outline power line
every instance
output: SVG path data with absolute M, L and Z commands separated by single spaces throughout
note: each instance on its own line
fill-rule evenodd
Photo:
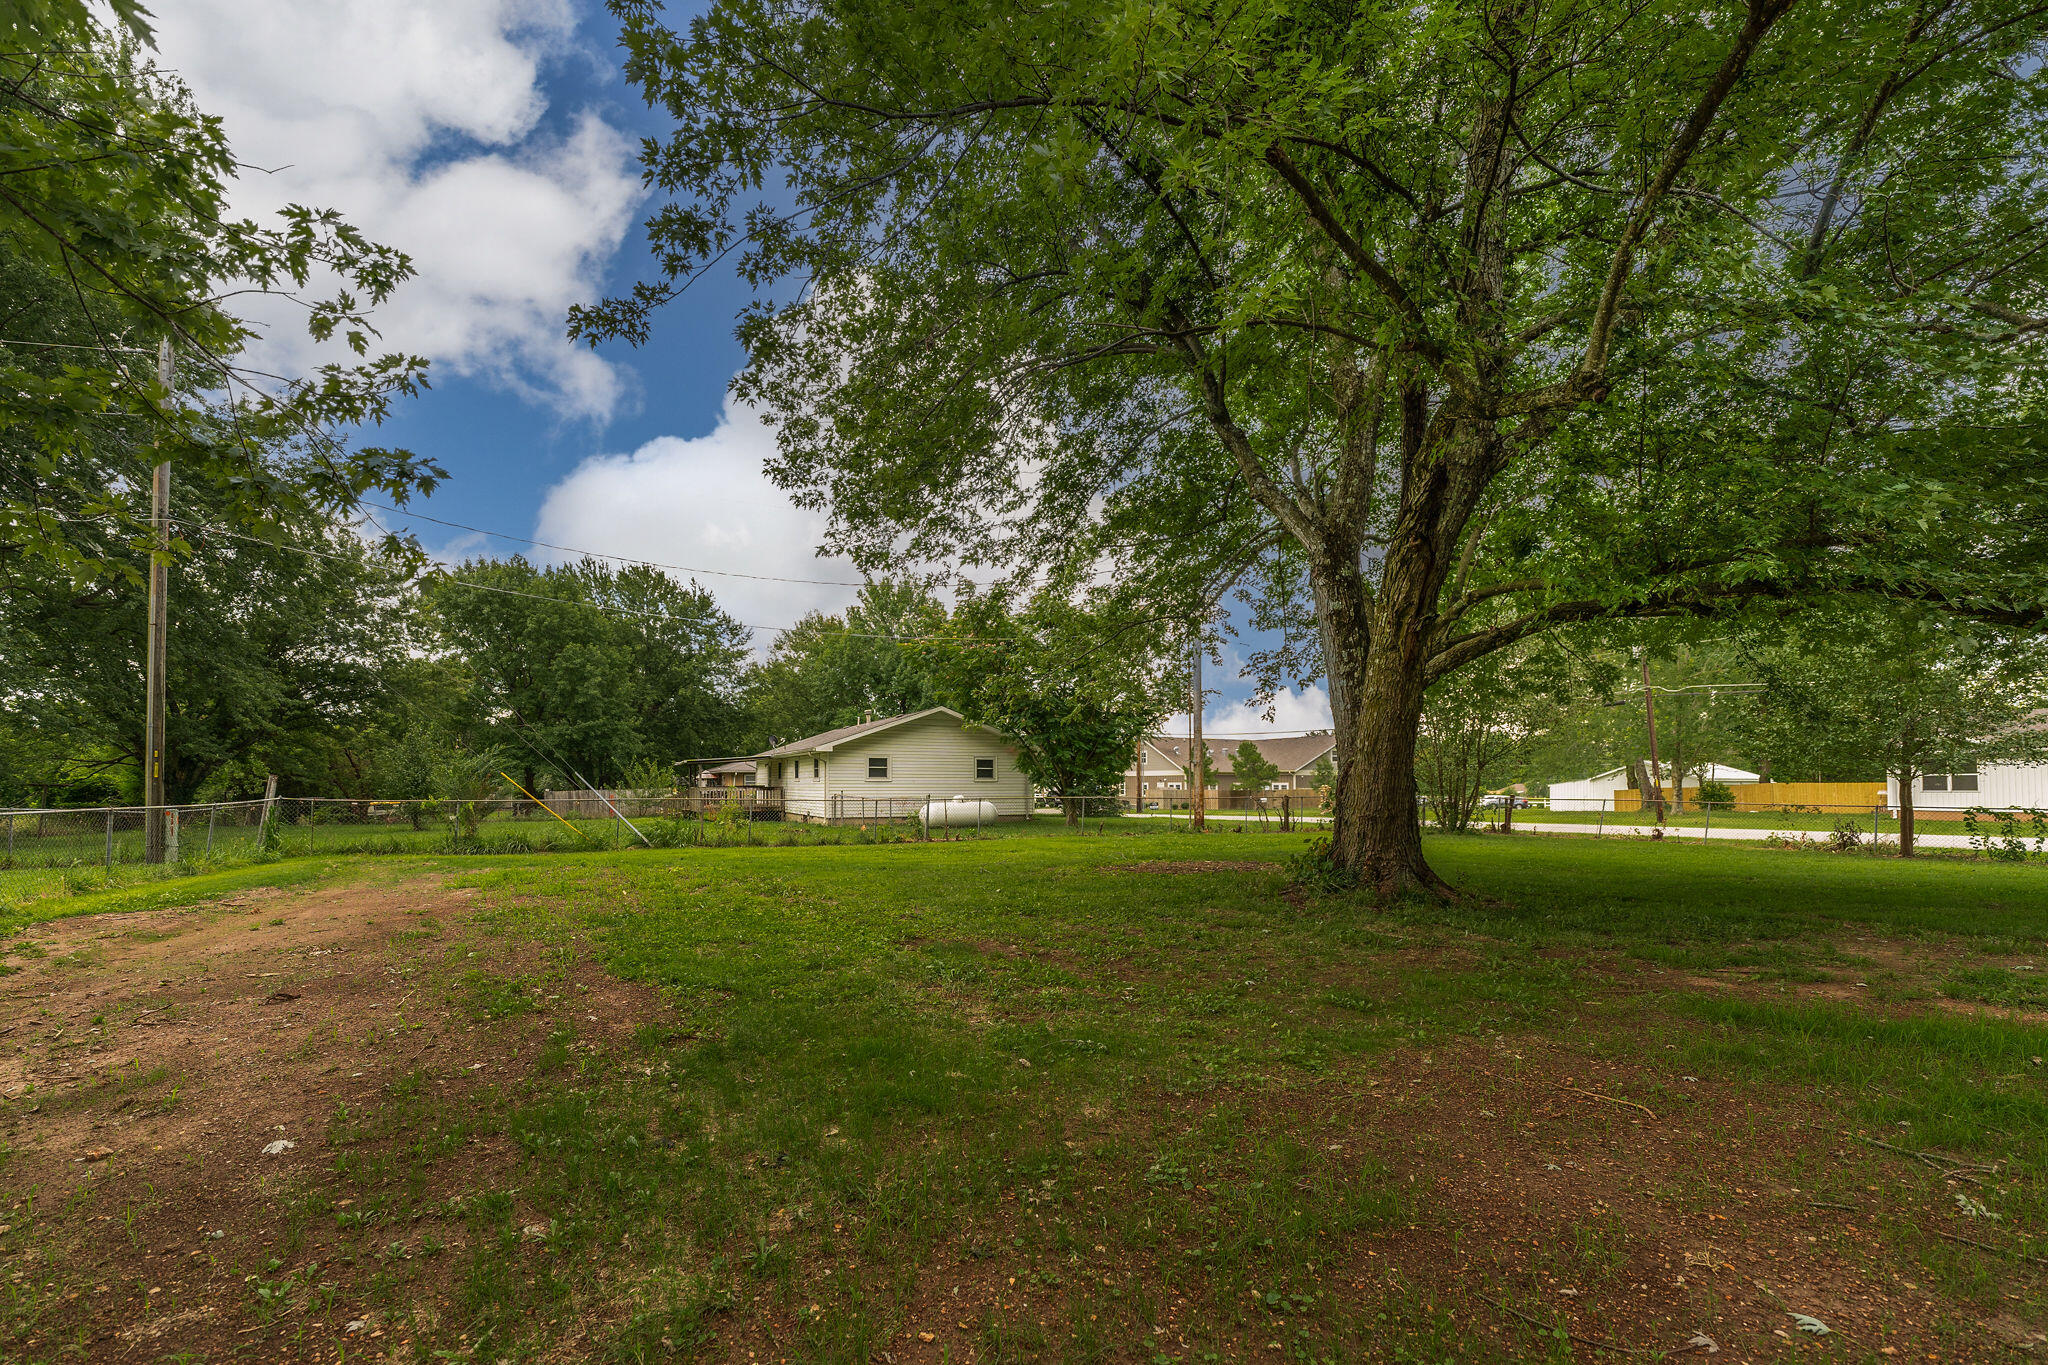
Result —
M 398 517 L 425 521 L 486 536 L 593 558 L 680 573 L 712 575 L 762 581 L 809 585 L 862 588 L 868 583 L 840 580 L 821 580 L 683 566 L 583 549 L 500 532 L 363 500 L 357 505 L 376 509 Z
M 443 574 L 438 576 L 438 582 L 495 594 L 583 608 L 614 616 L 625 615 L 654 620 L 676 622 L 688 619 L 667 613 L 646 611 L 624 606 L 614 606 L 478 583 L 468 579 Z M 354 562 L 347 555 L 249 535 L 188 518 L 172 518 L 183 524 L 230 538 L 337 562 Z M 906 636 L 887 633 L 837 629 L 822 630 L 817 633 L 890 641 L 899 643 L 946 642 L 970 644 L 987 643 L 959 636 L 927 635 Z M 782 633 L 794 632 L 798 627 L 740 623 L 745 629 Z
M 145 348 L 109 346 L 86 343 L 64 343 L 0 338 L 0 345 L 54 349 L 86 350 L 107 353 L 142 354 L 152 354 L 152 350 Z

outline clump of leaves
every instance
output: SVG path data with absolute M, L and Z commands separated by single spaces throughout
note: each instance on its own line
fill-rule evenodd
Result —
M 1339 864 L 1331 852 L 1331 840 L 1326 836 L 1319 836 L 1311 840 L 1307 849 L 1291 856 L 1287 861 L 1290 887 L 1320 895 L 1335 895 L 1354 889 L 1358 883 L 1355 872 Z

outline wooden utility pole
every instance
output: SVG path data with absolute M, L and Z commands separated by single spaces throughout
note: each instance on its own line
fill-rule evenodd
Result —
M 1194 791 L 1190 814 L 1190 829 L 1199 832 L 1205 829 L 1206 797 L 1208 758 L 1202 727 L 1203 694 L 1202 677 L 1202 662 L 1203 644 L 1198 630 L 1195 641 L 1192 674 L 1192 701 L 1190 717 L 1190 767 Z
M 165 715 L 166 693 L 170 462 L 162 461 L 155 466 L 152 481 L 152 519 L 153 539 L 148 588 L 148 631 L 146 673 L 146 727 L 144 765 L 145 861 L 156 865 L 165 861 L 168 844 L 164 809 Z M 159 342 L 158 377 L 168 396 L 173 382 L 173 354 L 168 335 Z
M 1659 825 L 1664 823 L 1665 806 L 1661 790 L 1661 779 L 1657 750 L 1657 740 L 1653 696 L 1646 654 L 1642 664 L 1642 671 L 1649 750 L 1649 779 L 1652 787 L 1645 795 L 1646 799 L 1654 799 L 1656 820 Z

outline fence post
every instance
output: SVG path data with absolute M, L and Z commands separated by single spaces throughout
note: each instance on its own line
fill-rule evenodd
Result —
M 1703 840 L 1710 840 L 1711 832 L 1712 802 L 1702 802 L 1705 815 L 1705 832 L 1703 836 Z
M 213 848 L 215 827 L 218 814 L 218 805 L 210 807 L 206 843 L 206 854 L 210 857 Z
M 1873 827 L 1871 844 L 1873 856 L 1879 855 L 1880 851 L 1879 845 L 1880 841 L 1882 804 L 1873 805 Z
M 181 861 L 179 834 L 179 810 L 175 806 L 166 808 L 162 811 L 164 848 L 164 860 L 166 864 L 175 865 Z
M 1596 808 L 1596 839 L 1604 834 L 1604 817 L 1608 799 L 1600 798 Z
M 14 857 L 15 837 L 15 816 L 10 812 L 7 817 L 7 861 L 11 865 Z
M 272 809 L 276 794 L 277 776 L 273 774 L 267 777 L 265 791 L 260 812 L 257 848 L 259 852 L 266 848 L 268 830 Z
M 114 810 L 110 808 L 106 812 L 105 833 L 105 851 L 104 858 L 106 870 L 110 872 L 113 862 L 114 836 Z

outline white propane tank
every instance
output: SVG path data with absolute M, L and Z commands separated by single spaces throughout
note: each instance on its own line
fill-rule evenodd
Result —
M 993 824 L 996 819 L 996 808 L 993 802 L 969 799 L 963 795 L 957 795 L 948 801 L 931 800 L 921 809 L 926 827 L 971 826 L 984 826 Z

